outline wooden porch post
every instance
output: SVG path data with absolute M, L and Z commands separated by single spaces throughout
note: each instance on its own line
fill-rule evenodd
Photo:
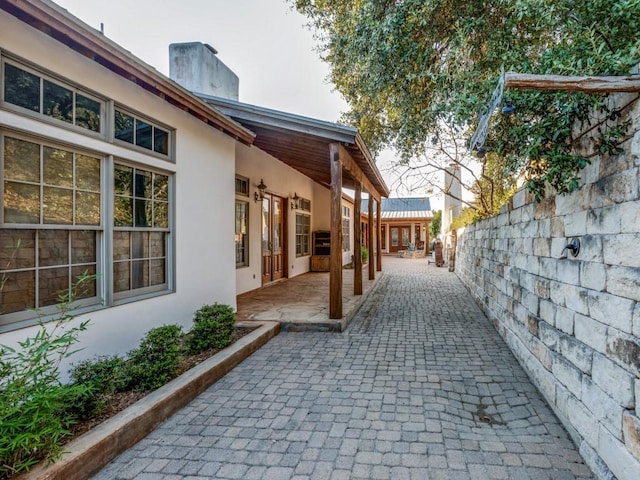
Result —
M 369 224 L 368 229 L 368 237 L 369 251 L 368 264 L 369 280 L 375 280 L 375 273 L 374 252 L 378 252 L 379 248 L 380 247 L 374 244 L 374 226 L 378 223 L 374 221 L 373 198 L 370 194 L 369 196 L 368 205 L 368 220 Z
M 377 248 L 376 255 L 376 267 L 377 271 L 382 271 L 382 251 L 381 228 L 381 198 L 376 205 L 376 238 L 377 236 L 376 244 Z
M 339 144 L 330 143 L 331 185 L 330 195 L 331 207 L 331 223 L 330 272 L 329 319 L 342 319 L 342 314 L 342 213 L 341 209 L 342 189 L 342 165 L 339 152 L 340 148 Z
M 354 295 L 362 295 L 363 289 L 362 264 L 362 255 L 361 251 L 362 239 L 361 216 L 361 208 L 362 186 L 359 182 L 356 182 L 355 190 L 354 211 L 354 257 L 353 261 L 354 269 Z

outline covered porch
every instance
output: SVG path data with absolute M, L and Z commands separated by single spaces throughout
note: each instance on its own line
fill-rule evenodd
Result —
M 329 230 L 330 252 L 325 259 L 330 271 L 322 276 L 328 285 L 323 295 L 324 303 L 321 310 L 326 313 L 328 319 L 342 322 L 350 307 L 347 297 L 355 296 L 359 300 L 368 284 L 375 280 L 376 272 L 382 272 L 382 252 L 380 236 L 381 197 L 387 197 L 389 192 L 366 145 L 355 128 L 247 104 L 232 100 L 198 94 L 202 99 L 254 133 L 255 137 L 252 149 L 256 147 L 311 180 L 328 194 L 319 204 L 313 199 L 311 222 L 313 230 Z M 362 193 L 368 194 L 368 218 L 375 219 L 373 228 L 368 229 L 368 240 L 364 241 L 360 221 L 354 221 L 351 232 L 350 219 L 361 219 Z M 345 219 L 343 204 L 343 187 L 354 191 L 353 216 L 348 212 Z M 343 237 L 353 242 L 353 271 L 344 270 L 345 254 L 349 249 L 349 243 L 343 244 Z M 291 282 L 299 276 L 290 274 L 294 266 L 282 270 L 282 277 L 288 277 L 286 291 L 293 290 Z M 368 265 L 363 265 L 360 248 L 365 245 L 375 245 L 368 258 Z M 270 298 L 280 298 L 273 289 L 279 285 L 265 285 L 264 280 L 262 288 Z M 263 254 L 268 258 L 272 249 L 272 241 L 263 241 Z M 318 218 L 326 216 L 327 223 L 318 228 Z M 297 194 L 290 194 L 292 205 L 296 203 Z M 245 294 L 238 296 L 239 310 L 243 299 Z M 259 188 L 266 186 L 262 180 Z M 285 255 L 283 263 L 289 264 Z M 260 291 L 248 293 L 260 295 Z M 345 296 L 347 289 L 351 294 Z
M 382 278 L 381 273 L 373 280 L 369 280 L 368 276 L 364 276 L 361 295 L 353 295 L 354 269 L 343 269 L 342 298 L 343 316 L 339 319 L 330 319 L 328 298 L 330 285 L 330 272 L 311 272 L 291 278 L 285 281 L 277 282 L 263 288 L 242 294 L 237 297 L 237 321 L 279 321 L 284 330 L 293 331 L 329 331 L 340 332 L 345 329 L 361 305 Z

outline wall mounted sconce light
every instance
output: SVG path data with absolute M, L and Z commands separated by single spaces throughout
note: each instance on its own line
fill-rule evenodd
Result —
M 258 192 L 254 192 L 254 202 L 256 203 L 259 201 L 263 200 L 265 197 L 265 192 L 267 188 L 268 187 L 264 184 L 263 179 L 261 179 L 260 184 L 257 185 Z
M 296 194 L 298 193 L 294 193 L 294 197 L 292 197 L 291 206 L 291 208 L 292 210 L 299 209 L 299 207 L 300 197 Z
M 561 259 L 565 258 L 566 260 L 567 256 L 565 253 L 567 250 L 571 252 L 572 257 L 577 257 L 580 252 L 580 242 L 579 238 L 572 238 L 563 249 L 561 253 Z

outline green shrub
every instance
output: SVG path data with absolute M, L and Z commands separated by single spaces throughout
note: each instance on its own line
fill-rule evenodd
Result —
M 210 305 L 206 305 L 195 312 L 194 319 L 194 325 L 188 333 L 186 341 L 187 352 L 194 355 L 210 348 L 224 348 L 232 342 L 234 333 L 236 328 L 234 312 L 229 305 L 216 304 Z
M 70 372 L 70 377 L 74 383 L 91 386 L 94 391 L 98 394 L 107 394 L 123 390 L 124 386 L 123 383 L 126 370 L 126 361 L 121 357 L 115 355 L 110 357 L 99 357 L 92 359 L 83 361 L 74 366 Z
M 362 246 L 361 249 L 361 258 L 363 263 L 367 262 L 369 257 L 369 252 L 367 247 L 366 246 Z
M 138 348 L 130 352 L 126 365 L 124 382 L 127 388 L 141 391 L 152 390 L 162 386 L 177 376 L 180 365 L 181 358 L 182 328 L 178 325 L 165 325 L 150 330 L 142 341 Z
M 76 420 L 76 413 L 67 408 L 70 402 L 90 395 L 90 387 L 83 385 L 62 385 L 59 379 L 59 368 L 61 361 L 75 353 L 71 348 L 78 340 L 79 334 L 87 329 L 88 321 L 73 327 L 69 325 L 75 317 L 71 314 L 73 293 L 61 298 L 56 319 L 46 324 L 40 323 L 36 334 L 18 343 L 18 348 L 0 345 L 0 479 L 5 479 L 15 474 L 25 471 L 42 459 L 56 460 L 63 453 L 61 444 L 69 426 Z M 78 284 L 96 277 L 84 275 L 79 278 Z

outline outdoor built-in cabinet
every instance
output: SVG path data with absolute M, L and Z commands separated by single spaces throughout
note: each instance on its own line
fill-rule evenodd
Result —
M 329 231 L 316 231 L 312 233 L 312 245 L 311 268 L 312 271 L 329 271 L 330 247 L 331 249 L 330 241 L 331 239 Z

